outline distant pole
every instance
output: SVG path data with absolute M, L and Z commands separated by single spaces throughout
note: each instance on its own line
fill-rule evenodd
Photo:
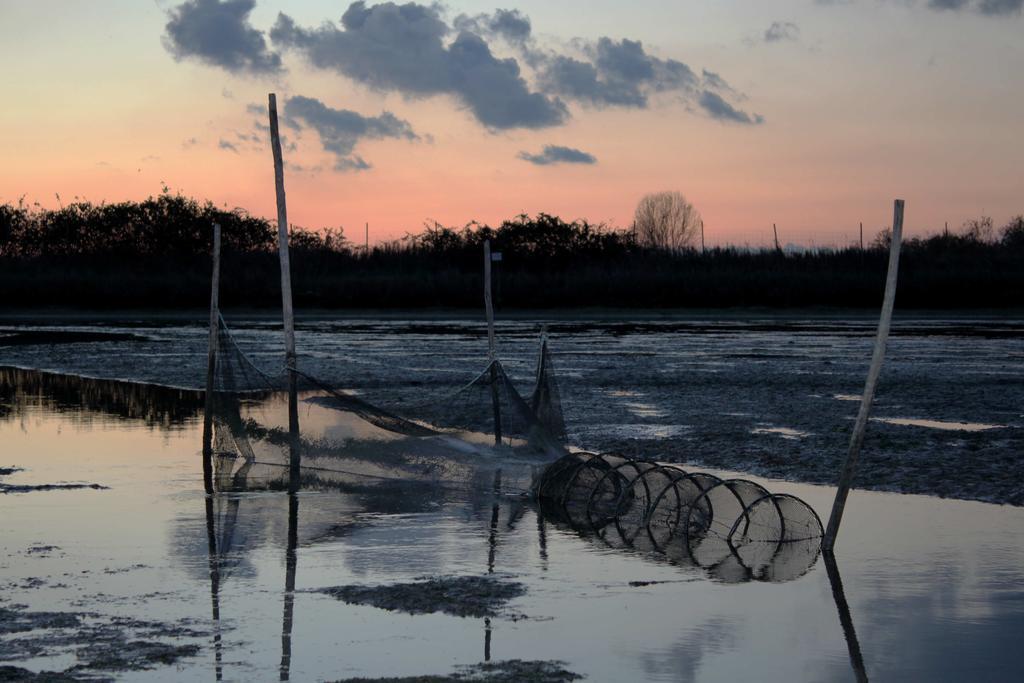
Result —
M 366 222 L 365 227 L 365 249 L 368 256 L 369 253 L 369 233 L 368 222 Z
M 494 418 L 495 445 L 501 445 L 502 436 L 500 402 L 498 383 L 499 378 L 497 368 L 496 339 L 494 325 L 494 316 L 491 293 L 491 257 L 490 240 L 484 240 L 484 299 L 487 324 L 488 346 L 489 370 Z
M 823 541 L 823 549 L 829 553 L 833 549 L 860 453 L 880 372 L 884 359 L 896 292 L 900 249 L 903 224 L 904 200 L 896 199 L 894 205 L 894 214 L 891 247 L 882 309 L 872 358 L 859 410 L 854 427 L 848 451 L 841 474 L 832 510 Z
M 860 248 L 863 252 L 864 247 L 863 226 L 863 222 L 860 222 Z
M 218 340 L 219 322 L 218 318 L 221 238 L 221 229 L 219 223 L 213 223 L 212 268 L 209 325 L 208 361 L 204 407 L 203 446 L 203 465 L 204 487 L 207 494 L 213 494 L 212 437 L 212 424 L 214 397 L 214 385 Z
M 701 245 L 701 249 L 702 255 L 705 251 L 705 241 L 704 222 L 702 219 L 700 222 Z
M 297 488 L 299 475 L 297 386 L 296 369 L 296 353 L 289 252 L 288 226 L 282 152 L 279 131 L 276 96 L 273 92 L 268 95 L 270 131 L 275 173 L 275 181 L 278 222 L 278 234 L 282 297 L 282 307 L 285 337 L 286 367 L 288 371 L 290 453 L 289 490 L 294 492 Z
M 948 237 L 949 232 L 948 229 L 948 222 L 947 220 L 944 224 L 944 237 Z
M 492 268 L 490 243 L 489 240 L 484 240 L 484 299 L 487 324 L 488 344 L 488 356 L 490 361 L 496 360 L 496 341 L 494 325 L 494 316 L 491 291 L 492 287 Z
M 781 252 L 781 248 L 779 242 L 777 228 L 775 223 L 773 223 L 774 242 L 776 251 Z

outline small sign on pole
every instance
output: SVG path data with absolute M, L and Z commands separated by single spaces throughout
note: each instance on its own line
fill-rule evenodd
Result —
M 491 252 L 491 262 L 499 262 L 503 261 L 503 256 L 502 252 Z

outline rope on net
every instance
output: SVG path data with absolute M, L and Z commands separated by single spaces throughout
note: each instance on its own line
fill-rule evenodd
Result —
M 783 581 L 801 576 L 815 563 L 824 529 L 817 514 L 808 504 L 789 494 L 772 494 L 759 484 L 745 479 L 723 479 L 709 473 L 688 471 L 679 466 L 617 455 L 617 454 L 569 453 L 547 467 L 537 483 L 537 495 L 545 512 L 575 529 L 588 532 L 610 546 L 659 552 L 676 562 L 705 568 L 724 581 L 756 580 Z

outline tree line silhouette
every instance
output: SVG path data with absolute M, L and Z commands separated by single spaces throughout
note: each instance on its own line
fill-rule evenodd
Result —
M 881 297 L 889 237 L 883 229 L 869 247 L 781 253 L 774 249 L 662 247 L 640 242 L 633 231 L 541 214 L 510 219 L 495 228 L 473 222 L 459 229 L 429 223 L 417 234 L 368 248 L 348 241 L 340 227 L 312 231 L 292 226 L 293 286 L 299 307 L 416 308 L 478 308 L 482 297 L 482 241 L 487 240 L 504 256 L 496 272 L 498 306 L 521 308 L 582 307 L 660 308 L 671 307 L 877 307 Z M 275 226 L 269 220 L 166 192 L 142 201 L 99 205 L 80 200 L 53 210 L 21 203 L 0 205 L 0 286 L 7 308 L 49 306 L 80 308 L 202 308 L 208 296 L 213 221 L 223 226 L 222 297 L 225 306 L 274 309 L 280 302 Z M 897 306 L 904 308 L 1000 308 L 1024 306 L 1024 217 L 1017 217 L 998 230 L 987 217 L 966 223 L 960 230 L 905 241 Z

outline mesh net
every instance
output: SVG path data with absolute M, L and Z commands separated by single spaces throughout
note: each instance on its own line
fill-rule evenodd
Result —
M 540 348 L 538 354 L 535 386 L 532 392 L 529 404 L 532 413 L 548 435 L 562 443 L 566 442 L 567 438 L 566 428 L 556 376 L 550 353 L 546 332 L 541 335 Z
M 519 394 L 499 360 L 494 360 L 472 381 L 453 391 L 424 392 L 423 404 L 406 409 L 417 419 L 410 419 L 296 369 L 292 380 L 286 368 L 266 370 L 246 353 L 221 316 L 218 325 L 212 407 L 216 488 L 227 492 L 260 485 L 275 489 L 296 477 L 288 470 L 294 453 L 299 453 L 301 486 L 324 485 L 364 488 L 383 481 L 424 483 L 453 479 L 465 483 L 471 470 L 457 465 L 456 454 L 485 453 L 498 446 L 512 454 L 557 455 L 564 453 L 564 423 L 546 339 L 538 355 L 537 382 L 530 402 Z M 301 408 L 298 438 L 293 440 L 288 428 L 287 392 L 289 381 L 294 381 Z M 544 423 L 554 424 L 558 433 L 549 432 Z M 542 411 L 543 421 L 533 406 Z
M 786 581 L 804 574 L 814 563 L 820 550 L 822 527 L 816 512 L 801 500 L 788 494 L 771 494 L 761 485 L 745 479 L 721 479 L 708 473 L 688 472 L 677 466 L 633 459 L 617 454 L 568 453 L 544 470 L 535 488 L 545 513 L 610 545 L 660 552 L 676 563 L 700 566 L 722 581 Z
M 525 446 L 550 454 L 563 454 L 566 432 L 559 391 L 546 335 L 542 335 L 533 389 L 529 401 L 523 398 L 510 379 L 500 360 L 493 359 L 476 378 L 454 391 L 427 392 L 419 404 L 406 407 L 405 412 L 417 416 L 415 420 L 400 416 L 398 412 L 360 398 L 309 374 L 296 371 L 297 389 L 317 394 L 306 398 L 323 406 L 354 414 L 383 430 L 411 437 L 433 436 L 446 431 L 464 432 L 472 441 L 489 434 L 495 443 L 511 446 Z M 287 389 L 288 375 L 286 369 L 264 370 L 242 349 L 223 317 L 219 317 L 218 346 L 214 387 L 216 391 L 243 394 L 252 392 L 283 391 Z

